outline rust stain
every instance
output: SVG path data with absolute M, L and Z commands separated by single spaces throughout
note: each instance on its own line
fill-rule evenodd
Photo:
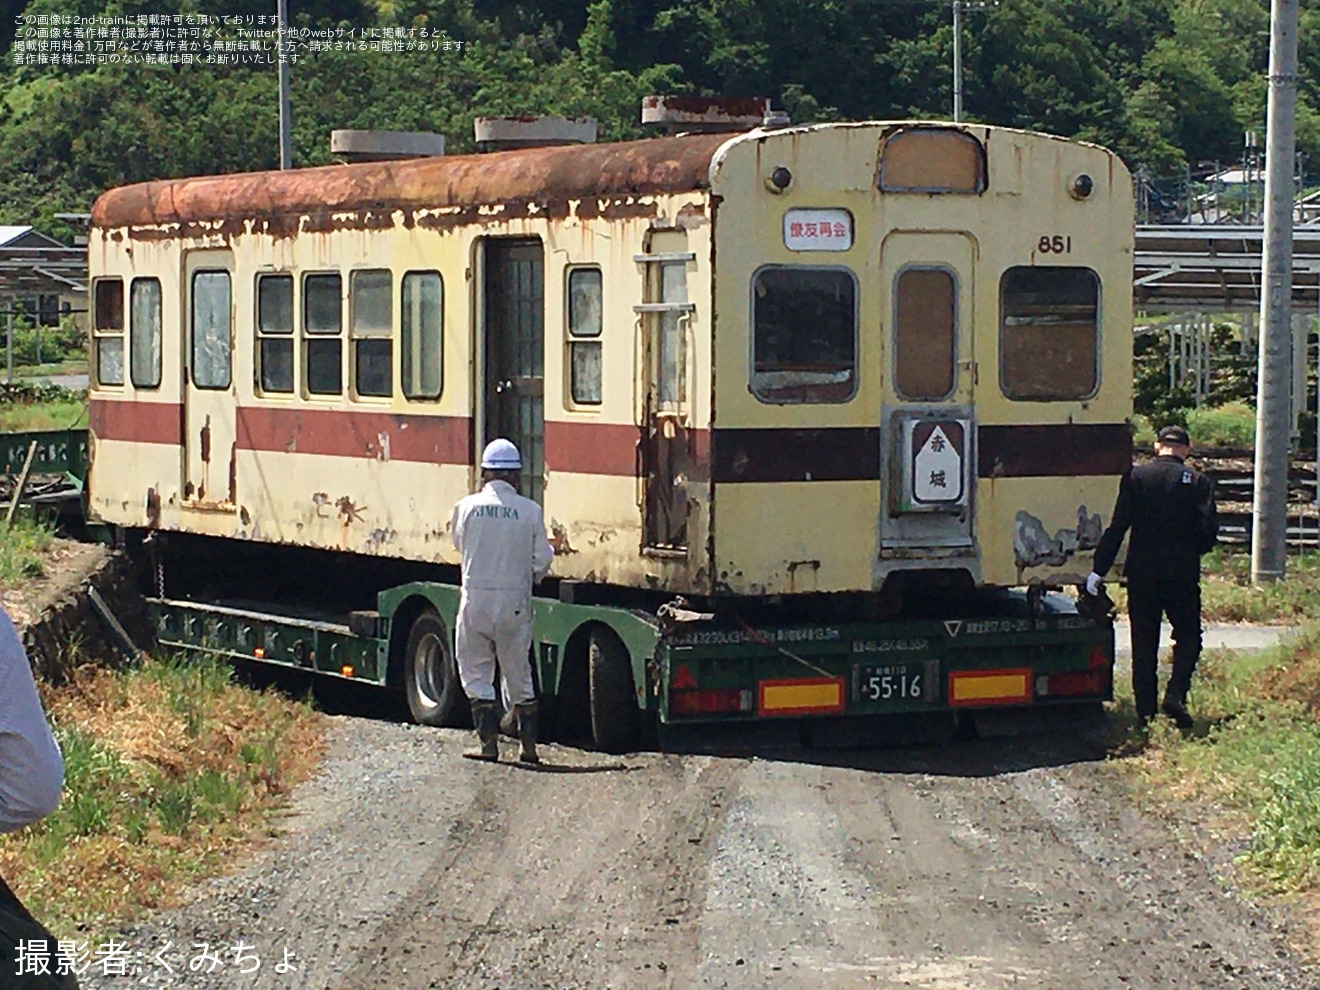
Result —
M 356 521 L 362 521 L 362 513 L 366 511 L 366 506 L 360 507 L 356 506 L 350 496 L 345 495 L 339 498 L 335 504 L 342 524 L 346 526 Z
M 93 227 L 129 229 L 130 237 L 146 240 L 202 233 L 231 238 L 250 232 L 285 238 L 301 230 L 366 229 L 392 224 L 394 214 L 456 206 L 470 211 L 474 205 L 508 204 L 515 215 L 532 202 L 544 213 L 566 215 L 569 201 L 602 200 L 612 204 L 647 195 L 708 188 L 708 166 L 715 151 L 728 139 L 727 134 L 703 134 L 584 146 L 556 146 L 449 157 L 154 181 L 122 187 L 104 193 L 93 206 Z M 142 229 L 178 226 L 171 232 Z M 418 226 L 432 217 L 414 219 Z
M 311 501 L 314 508 L 314 513 L 317 518 L 328 518 L 328 508 L 330 501 L 328 494 L 321 492 L 312 494 Z
M 236 442 L 231 445 L 231 455 L 229 464 L 228 485 L 228 503 L 236 503 L 236 461 L 237 447 Z
M 208 415 L 200 432 L 200 454 L 201 460 L 205 463 L 209 463 L 211 450 L 211 439 L 210 416 Z
M 578 553 L 570 544 L 566 527 L 557 521 L 551 521 L 551 534 L 548 540 L 556 556 Z
M 161 521 L 161 504 L 160 495 L 154 487 L 149 487 L 146 493 L 146 509 L 147 525 L 149 529 L 158 529 Z
M 759 97 L 725 97 L 678 95 L 643 98 L 643 108 L 663 107 L 672 113 L 690 114 L 699 116 L 712 114 L 731 117 L 751 117 L 762 118 L 768 106 L 767 99 Z

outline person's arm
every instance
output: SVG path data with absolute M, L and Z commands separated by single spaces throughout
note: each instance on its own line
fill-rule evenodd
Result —
M 16 633 L 7 616 L 0 612 L 0 832 L 13 831 L 45 817 L 58 805 L 63 785 L 63 762 L 40 703 L 29 662 Z
M 1208 553 L 1217 543 L 1218 529 L 1217 509 L 1214 496 L 1214 481 L 1202 474 L 1198 481 L 1197 524 L 1198 555 Z
M 533 536 L 534 543 L 533 550 L 533 579 L 534 583 L 540 582 L 549 571 L 554 557 L 554 552 L 546 536 L 543 515 L 539 509 L 536 514 Z
M 1132 522 L 1132 491 L 1131 472 L 1129 469 L 1121 478 L 1117 497 L 1110 524 L 1101 537 L 1093 559 L 1093 573 L 1103 577 L 1113 564 L 1123 540 Z
M 456 550 L 462 553 L 462 544 L 460 507 L 457 502 L 452 511 L 450 528 L 451 538 Z

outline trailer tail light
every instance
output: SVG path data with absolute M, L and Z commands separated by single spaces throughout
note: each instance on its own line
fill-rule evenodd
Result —
M 753 692 L 748 689 L 730 688 L 732 689 L 696 689 L 671 692 L 670 701 L 671 714 L 683 716 L 693 716 L 750 712 L 753 708 Z
M 1100 696 L 1107 694 L 1110 690 L 1111 674 L 1108 656 L 1103 647 L 1097 644 L 1089 659 L 1087 669 L 1080 671 L 1071 671 L 1043 675 L 1036 678 L 1036 695 L 1046 697 L 1067 697 Z
M 253 656 L 257 659 L 263 659 L 265 656 L 265 649 L 262 647 L 256 647 L 253 651 Z
M 349 665 L 343 665 L 341 669 L 342 675 L 346 678 L 350 678 L 354 676 L 355 671 L 353 666 Z

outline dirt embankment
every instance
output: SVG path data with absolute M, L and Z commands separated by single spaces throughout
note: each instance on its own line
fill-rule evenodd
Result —
M 0 591 L 0 602 L 22 634 L 24 645 L 40 675 L 54 681 L 61 680 L 70 663 L 91 661 L 113 663 L 123 660 L 124 650 L 92 601 L 93 588 L 139 649 L 149 649 L 154 641 L 154 632 L 129 559 L 98 545 L 57 539 L 43 564 L 43 576 Z

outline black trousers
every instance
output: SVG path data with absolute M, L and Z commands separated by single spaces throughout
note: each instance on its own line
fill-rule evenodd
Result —
M 57 974 L 57 943 L 55 937 L 31 915 L 1 878 L 0 881 L 0 986 L 8 990 L 78 990 L 78 980 L 71 974 Z M 29 972 L 23 975 L 19 971 L 19 942 L 24 943 L 30 958 L 34 955 L 46 961 L 44 966 L 24 966 Z M 49 972 L 42 973 L 29 971 L 44 968 Z M 38 951 L 43 941 L 45 952 Z M 33 942 L 37 942 L 38 950 L 34 952 Z
M 1157 663 L 1161 618 L 1165 614 L 1173 628 L 1173 669 L 1167 690 L 1178 699 L 1185 696 L 1201 653 L 1202 641 L 1200 583 L 1180 580 L 1128 580 L 1128 608 L 1131 625 L 1133 689 L 1138 717 L 1150 718 L 1157 712 Z

